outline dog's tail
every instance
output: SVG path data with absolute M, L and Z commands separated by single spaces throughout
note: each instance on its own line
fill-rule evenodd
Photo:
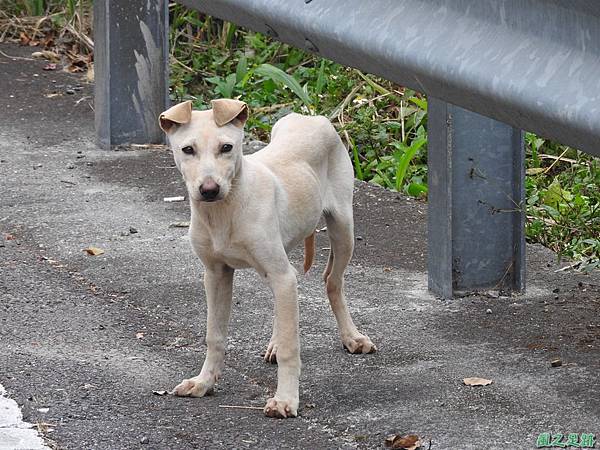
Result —
M 312 231 L 314 232 L 304 240 L 304 251 L 305 249 L 304 258 L 304 273 L 307 273 L 311 267 L 313 263 L 315 253 L 316 243 L 315 237 L 316 231 Z

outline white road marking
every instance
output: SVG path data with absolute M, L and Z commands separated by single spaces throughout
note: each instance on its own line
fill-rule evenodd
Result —
M 0 383 L 0 450 L 49 450 L 35 429 L 32 428 L 33 425 L 23 421 L 21 410 L 15 401 L 7 397 L 6 389 Z

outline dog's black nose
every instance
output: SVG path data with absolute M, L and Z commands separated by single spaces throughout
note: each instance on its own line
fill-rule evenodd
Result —
M 210 180 L 203 183 L 200 187 L 200 192 L 203 199 L 208 201 L 212 201 L 216 198 L 219 193 L 220 187 L 216 182 Z

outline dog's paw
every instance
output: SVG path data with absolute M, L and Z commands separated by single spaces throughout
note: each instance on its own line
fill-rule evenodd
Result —
M 353 354 L 357 354 L 361 353 L 364 354 L 373 353 L 377 351 L 376 347 L 367 335 L 357 334 L 356 336 L 352 336 L 348 337 L 342 339 L 343 344 L 347 351 Z
M 277 344 L 272 341 L 268 344 L 268 345 L 267 349 L 264 355 L 264 358 L 265 362 L 268 362 L 272 364 L 276 364 L 277 363 L 277 359 L 276 355 L 277 351 Z
M 268 399 L 263 411 L 266 416 L 274 418 L 291 418 L 297 416 L 298 400 L 293 401 L 291 400 L 286 401 L 279 398 L 276 394 L 275 397 Z
M 173 389 L 172 394 L 176 396 L 187 397 L 202 397 L 211 394 L 213 391 L 213 384 L 209 383 L 210 382 L 200 380 L 196 378 L 189 379 L 185 379 Z

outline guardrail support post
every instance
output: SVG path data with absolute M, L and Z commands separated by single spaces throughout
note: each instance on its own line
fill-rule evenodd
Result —
M 97 144 L 101 147 L 107 149 L 114 145 L 136 143 L 163 143 L 163 135 L 158 125 L 157 116 L 168 107 L 168 0 L 149 1 L 143 0 L 118 1 L 112 0 L 94 0 L 95 78 L 95 123 Z
M 445 298 L 481 290 L 523 291 L 525 287 L 524 190 L 524 141 L 523 132 L 508 125 L 430 97 L 428 114 L 429 152 L 428 274 L 429 290 Z

